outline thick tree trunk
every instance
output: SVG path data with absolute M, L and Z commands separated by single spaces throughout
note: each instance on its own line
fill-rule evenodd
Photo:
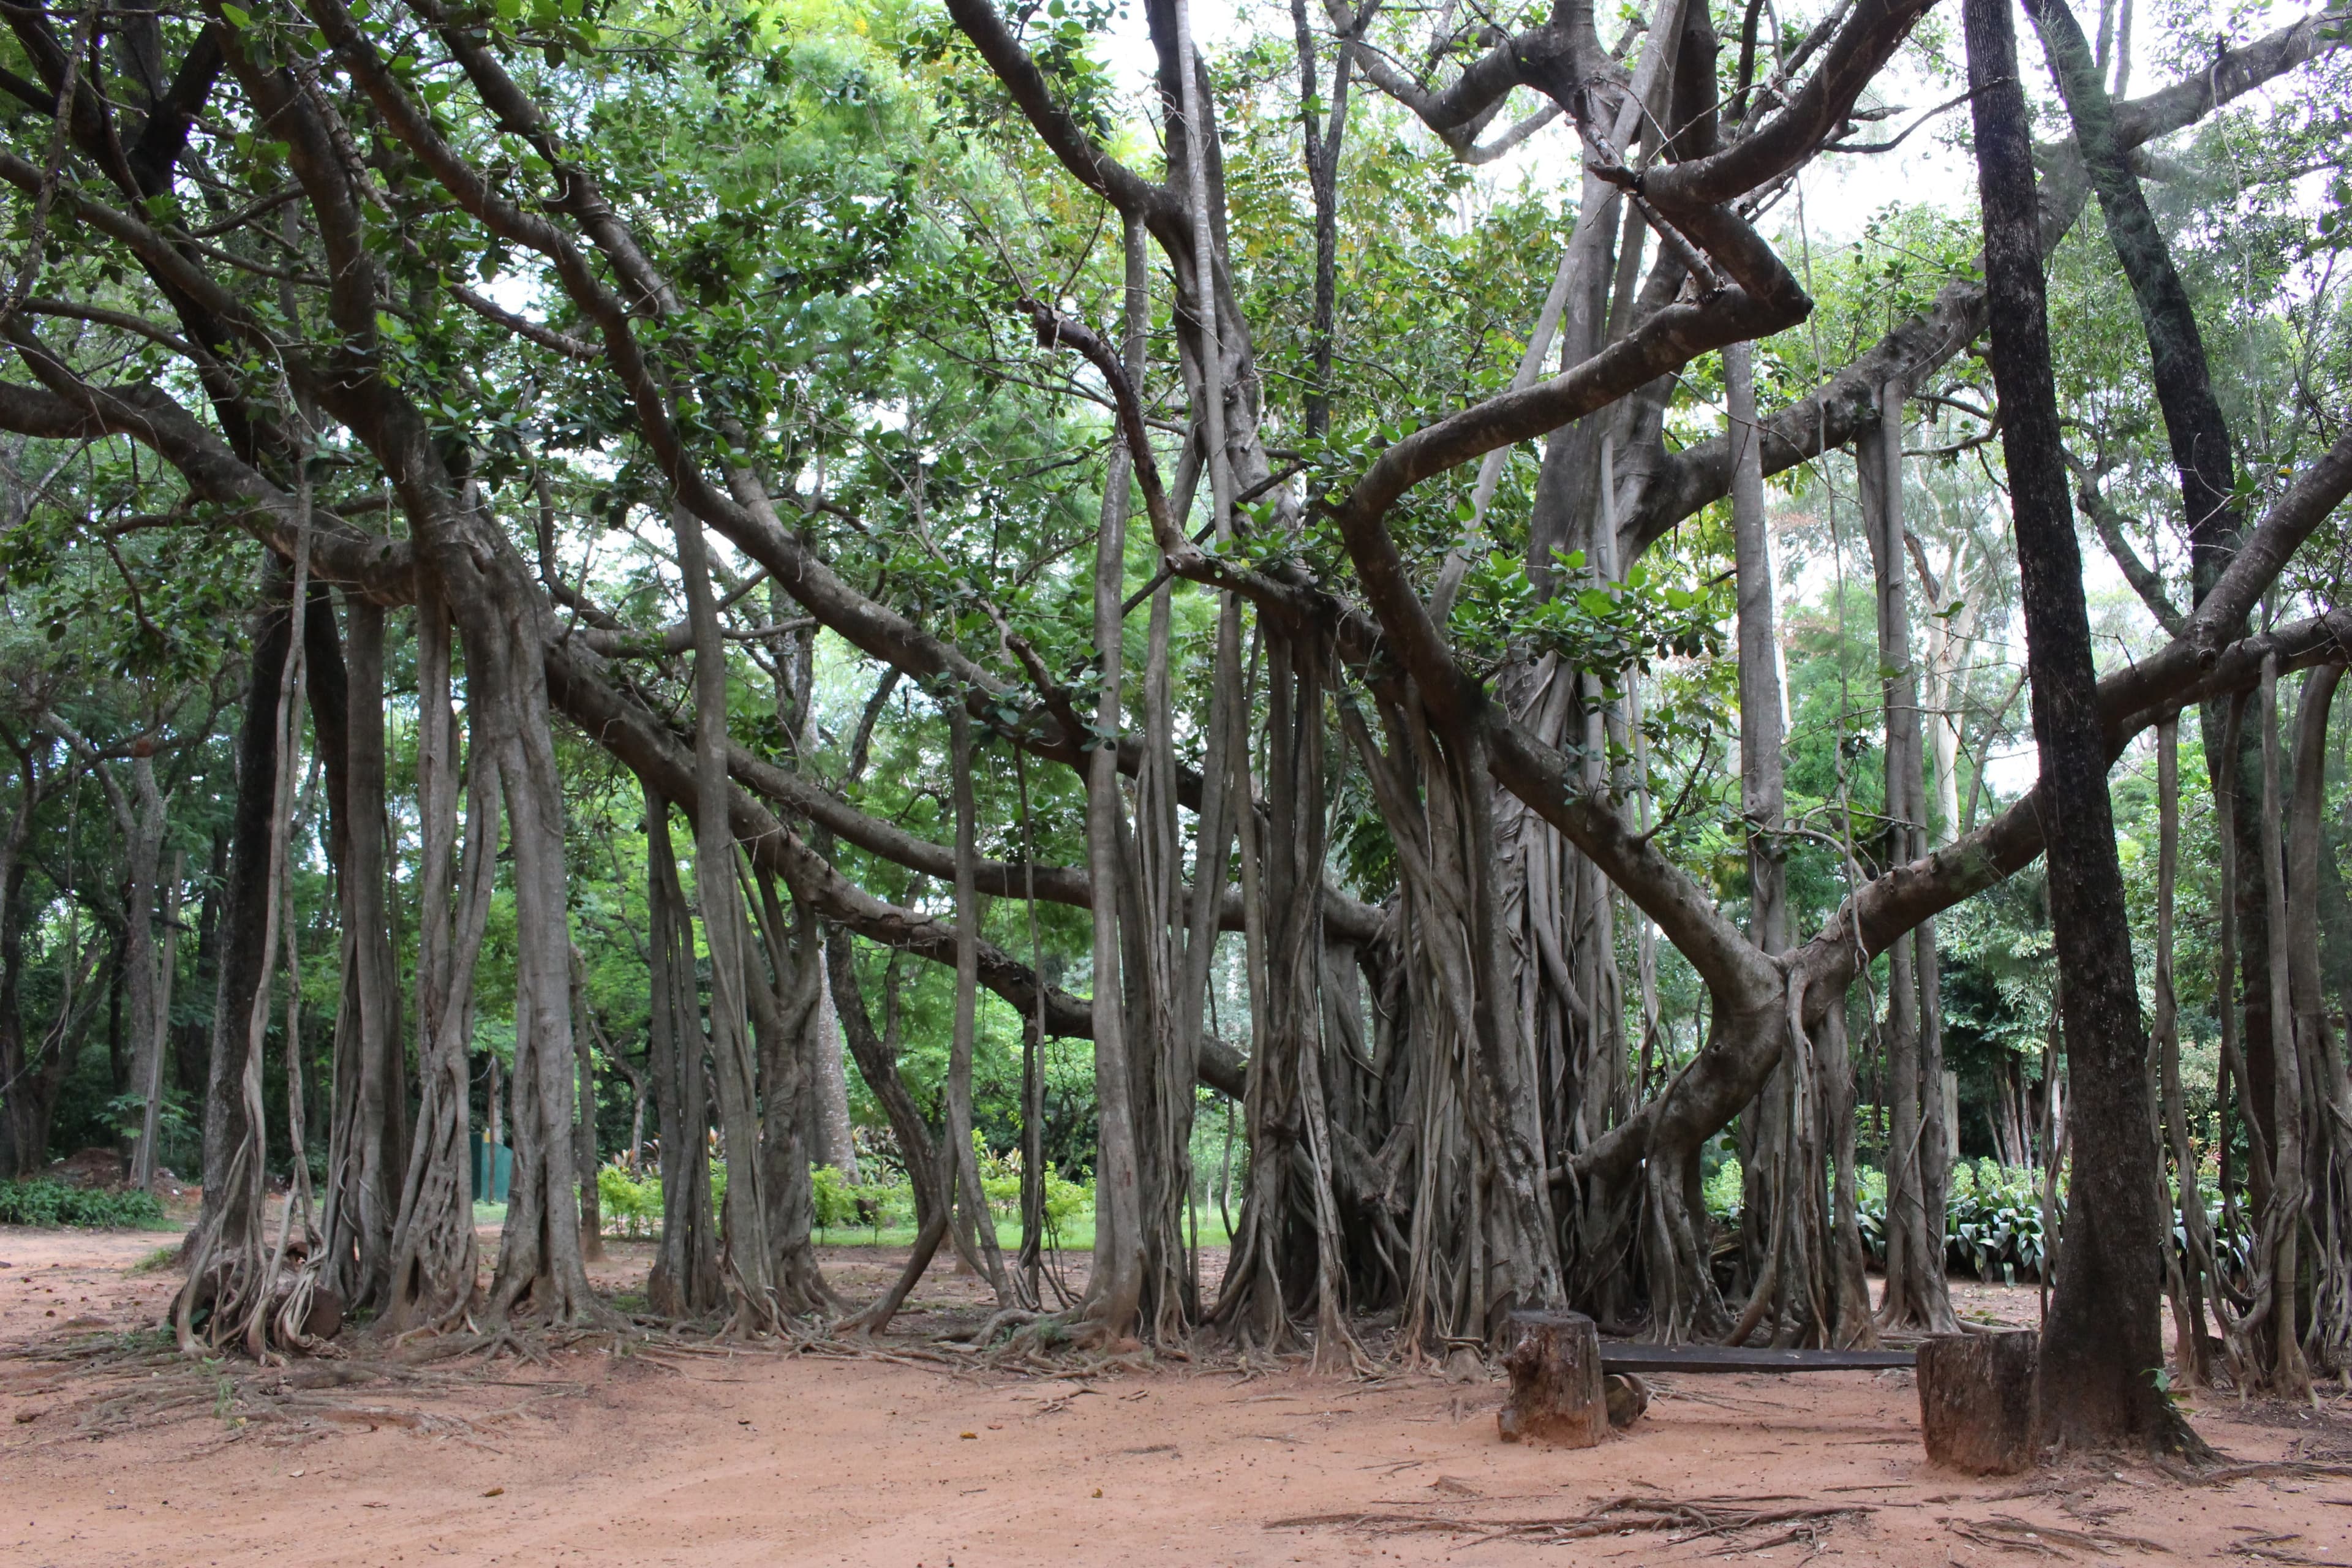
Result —
M 2210 381 L 2210 364 L 2192 302 L 2128 158 L 2102 67 L 2066 0 L 2029 0 L 2028 7 L 2069 114 L 2077 150 L 2099 202 L 2107 236 L 2133 291 L 2149 353 L 2151 380 L 2173 454 L 2189 534 L 2192 603 L 2201 605 L 2238 551 L 2243 527 L 2229 427 Z M 2294 940 L 2269 917 L 2281 902 L 2270 894 L 2282 871 L 2276 856 L 2261 856 L 2262 826 L 2280 816 L 2284 805 L 2276 795 L 2257 795 L 2252 737 L 2240 736 L 2243 749 L 2231 760 L 2239 791 L 2232 814 L 2238 839 L 2237 900 L 2230 914 L 2242 961 L 2243 1021 L 2236 1041 L 2252 1115 L 2249 1133 L 2261 1146 L 2279 1143 L 2275 1108 L 2299 1089 L 2287 1081 L 2286 1060 L 2296 1054 L 2293 1022 L 2273 1001 L 2274 947 Z M 2200 715 L 2210 776 L 2218 794 L 2224 775 L 2224 721 L 2218 704 L 2208 703 Z M 2257 1207 L 2268 1209 L 2270 1173 L 2259 1158 L 2250 1169 Z M 2242 622 L 2214 628 L 2207 649 L 2245 634 Z M 2128 68 L 2128 44 L 2116 75 L 2117 95 Z
M 384 1321 L 394 1331 L 446 1328 L 463 1320 L 474 1302 L 478 1250 L 472 1219 L 469 1005 L 473 974 L 488 918 L 498 822 L 497 764 L 487 748 L 474 748 L 462 867 L 457 860 L 458 722 L 452 707 L 449 624 L 445 607 L 429 586 L 420 595 L 416 622 L 418 719 L 416 773 L 419 832 L 415 1019 L 419 1091 L 415 1139 L 408 1148 L 393 1237 Z
M 2342 1372 L 2352 1359 L 2352 1241 L 2347 1218 L 2352 1215 L 2352 1075 L 2347 1075 L 2343 1041 L 2334 1026 L 2321 957 L 2322 889 L 2330 868 L 2322 822 L 2328 758 L 2330 711 L 2345 668 L 2329 664 L 2306 675 L 2298 715 L 2295 770 L 2285 865 L 2290 899 L 2285 930 L 2293 933 L 2290 981 L 2305 1119 L 2309 1258 L 2305 1272 L 2310 1290 L 2304 1349 L 2306 1361 L 2317 1373 Z
M 2107 761 L 2054 392 L 2034 196 L 2030 132 L 2007 0 L 1966 0 L 1964 11 L 1992 315 L 1991 363 L 2003 416 L 2003 446 L 2011 487 L 2055 942 L 2066 980 L 2059 1001 L 2074 1088 L 2072 1132 L 2076 1154 L 2052 1304 L 2036 1375 L 2037 1441 L 2078 1449 L 2126 1445 L 2179 1449 L 2198 1444 L 2149 1374 L 2162 1362 L 2158 1312 L 2165 1228 L 2159 1206 L 2146 1033 L 2139 1005 L 2106 782 Z
M 335 1100 L 322 1226 L 331 1281 L 352 1310 L 377 1307 L 388 1300 L 394 1237 L 404 1180 L 407 1146 L 406 1047 L 402 1032 L 390 912 L 390 836 L 386 787 L 383 683 L 384 622 L 382 607 L 356 595 L 346 596 L 344 759 L 337 830 L 340 906 L 343 921 L 344 1000 L 337 1028 Z
M 310 1247 L 307 1170 L 303 1160 L 298 941 L 291 923 L 290 866 L 305 692 L 306 628 L 289 624 L 289 652 L 279 672 L 269 743 L 275 761 L 267 797 L 268 833 L 259 874 L 260 926 L 255 955 L 255 983 L 246 1015 L 232 1025 L 242 1119 L 241 1138 L 226 1161 L 221 1205 L 193 1231 L 186 1253 L 186 1278 L 175 1298 L 172 1316 L 181 1352 L 239 1344 L 257 1361 L 300 1339 L 300 1325 L 276 1322 L 280 1273 L 296 1221 L 302 1223 L 305 1252 Z M 273 976 L 282 939 L 289 955 L 286 1094 L 295 1175 L 274 1247 L 262 1236 L 268 1141 L 263 1102 L 264 1060 Z M 289 595 L 289 623 L 316 610 L 309 594 L 311 534 L 306 523 L 298 538 Z M 310 497 L 305 479 L 299 502 L 307 515 Z
M 202 1215 L 192 1237 L 208 1226 L 219 1226 L 225 1245 L 241 1246 L 247 1215 L 241 1206 L 230 1208 L 230 1163 L 248 1134 L 244 1096 L 245 1036 L 264 962 L 260 945 L 270 898 L 266 878 L 277 777 L 279 688 L 289 651 L 288 595 L 292 582 L 281 565 L 270 565 L 265 604 L 254 617 L 245 705 L 239 730 L 236 796 L 224 913 L 225 932 L 214 1007 L 213 1040 L 205 1098 Z
M 27 1035 L 23 1012 L 24 934 L 31 915 L 28 874 L 32 865 L 26 852 L 42 791 L 31 752 L 21 752 L 23 773 L 16 808 L 0 847 L 0 1080 L 9 1087 L 0 1093 L 0 1172 L 12 1178 L 36 1174 L 46 1156 L 46 1114 L 34 1089 L 41 1064 L 26 1048 Z M 65 960 L 69 966 L 79 956 L 68 951 Z
M 788 1314 L 804 1315 L 839 1308 L 844 1303 L 824 1279 L 814 1251 L 812 1163 L 807 1132 L 816 1082 L 817 1018 L 824 984 L 823 947 L 817 921 L 806 900 L 795 894 L 788 915 L 772 876 L 762 870 L 757 881 L 759 921 L 745 982 L 755 1040 L 759 1043 L 762 1115 L 760 1157 L 772 1270 L 780 1308 Z

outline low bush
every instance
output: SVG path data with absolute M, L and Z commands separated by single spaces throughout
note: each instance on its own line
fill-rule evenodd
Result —
M 599 1208 L 604 1233 L 630 1239 L 646 1239 L 658 1234 L 663 1217 L 662 1188 L 656 1173 L 637 1174 L 617 1162 L 598 1167 L 596 1180 Z
M 886 1173 L 882 1180 L 852 1183 L 838 1168 L 820 1165 L 812 1170 L 813 1220 L 818 1232 L 860 1228 L 871 1231 L 878 1243 L 884 1231 L 913 1223 L 913 1188 L 901 1173 Z M 598 1168 L 598 1195 L 605 1235 L 630 1239 L 649 1239 L 659 1236 L 664 1213 L 662 1188 L 657 1170 L 633 1172 L 618 1160 Z M 1044 1216 L 1049 1243 L 1057 1246 L 1063 1230 L 1092 1210 L 1094 1194 L 1091 1184 L 1070 1181 L 1049 1165 L 1045 1171 Z M 980 1154 L 983 1191 L 992 1211 L 1008 1221 L 1019 1215 L 1020 1173 L 1017 1155 L 995 1156 L 982 1149 Z M 713 1161 L 711 1173 L 714 1210 L 723 1205 L 726 1166 Z
M 37 1178 L 0 1182 L 0 1223 L 34 1226 L 121 1229 L 162 1229 L 170 1227 L 161 1202 L 151 1193 L 136 1189 L 113 1190 L 74 1186 L 49 1179 Z

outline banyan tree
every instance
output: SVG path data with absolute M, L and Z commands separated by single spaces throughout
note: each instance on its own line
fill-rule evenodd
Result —
M 2147 1373 L 2168 1293 L 2188 1374 L 2294 1390 L 2352 1363 L 2352 1099 L 2319 900 L 2335 898 L 2331 702 L 2347 655 L 2332 516 L 2352 485 L 2338 320 L 2305 335 L 2283 414 L 2254 408 L 2188 218 L 2208 129 L 2342 81 L 2342 18 L 2313 13 L 2133 86 L 2130 0 L 2094 19 L 2032 0 L 2024 56 L 2000 0 L 1848 0 L 1786 16 L 1761 4 L 1309 8 L 1239 19 L 1150 0 L 1127 35 L 1150 67 L 1134 96 L 1103 65 L 1094 10 L 955 0 L 851 27 L 817 8 L 207 0 L 193 9 L 12 6 L 7 61 L 9 516 L 129 598 L 210 573 L 236 636 L 205 684 L 133 649 L 103 726 L 30 679 L 8 718 L 16 826 L 0 847 L 0 1064 L 16 1163 L 41 1156 L 42 1058 L 15 994 L 34 825 L 86 773 L 125 846 L 118 923 L 152 1170 L 184 889 L 204 900 L 203 1211 L 175 1321 L 184 1346 L 303 1350 L 320 1290 L 399 1331 L 617 1320 L 592 1286 L 599 1086 L 625 1074 L 663 1190 L 649 1310 L 756 1338 L 809 1321 L 878 1331 L 942 1248 L 989 1281 L 1006 1332 L 1043 1317 L 1097 1341 L 1307 1353 L 1332 1369 L 1498 1346 L 1515 1310 L 1571 1307 L 1653 1339 L 1839 1347 L 1957 1326 L 1944 1273 L 1958 1124 L 1945 922 L 2041 860 L 2059 975 L 2041 1083 L 2000 1080 L 1989 1136 L 2068 1168 L 2043 1381 L 2077 1436 L 2178 1441 Z M 1901 282 L 1837 273 L 1808 247 L 1805 184 L 1931 123 L 1962 137 L 1979 207 Z M 846 1301 L 818 1264 L 811 1171 L 850 1162 L 843 1052 L 912 1186 L 915 1257 L 880 1300 Z M 1830 784 L 1802 776 L 1789 508 L 1811 508 L 1867 582 Z M 1056 1299 L 1039 1266 L 1050 1056 L 1080 1063 L 1096 1237 L 1083 1287 Z M 1022 1251 L 1000 1248 L 975 1144 L 975 1059 L 990 1018 L 1018 1019 Z M 2133 952 L 2106 773 L 2127 756 L 2160 773 L 2153 952 Z M 2076 510 L 2161 632 L 2095 671 Z M 2195 743 L 2219 868 L 2211 914 L 2177 915 L 2183 744 Z M 1232 1106 L 1232 1237 L 1221 1279 L 1201 1272 L 1197 1151 Z M 167 840 L 160 773 L 225 780 L 210 871 Z M 476 1255 L 477 1106 L 514 1152 L 495 1258 Z M 2183 1030 L 2219 1032 L 2215 1103 L 2191 1119 L 2180 1083 Z M 303 955 L 332 932 L 324 1056 L 305 1046 Z M 2091 276 L 2116 325 L 2085 370 L 2068 289 Z M 593 993 L 612 952 L 642 997 L 625 1048 Z M 2028 647 L 2015 682 L 1972 661 L 2006 616 Z M 2043 773 L 1993 777 L 1993 738 L 2031 729 Z M 1704 1190 L 1727 1152 L 1741 1168 L 1736 1241 Z M 2218 1245 L 2200 1185 L 2214 1140 L 2235 1250 Z M 2308 174 L 2342 137 L 2317 110 L 2295 126 Z M 936 1103 L 901 1078 L 917 1050 L 943 1057 Z M 1885 1186 L 1865 1237 L 1865 1154 Z

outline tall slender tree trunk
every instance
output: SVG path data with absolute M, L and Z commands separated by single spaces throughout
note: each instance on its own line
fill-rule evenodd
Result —
M 668 802 L 649 783 L 645 785 L 650 1002 L 649 1067 L 655 1088 L 664 1210 L 661 1245 L 648 1278 L 648 1303 L 657 1314 L 677 1319 L 700 1319 L 717 1311 L 726 1299 L 720 1283 L 706 1137 L 709 1123 L 709 1093 L 701 1017 L 695 993 L 694 946 L 670 836 Z
M 1898 936 L 1889 948 L 1886 1038 L 1890 1100 L 1886 1287 L 1879 1315 L 1883 1326 L 1921 1326 L 1940 1333 L 1958 1331 L 1946 1284 L 1941 1171 L 1945 1152 L 1941 1099 L 1940 1026 L 1924 1021 L 1934 1009 L 1932 927 L 1924 925 Z M 1859 485 L 1874 578 L 1885 738 L 1885 866 L 1908 865 L 1927 851 L 1923 731 L 1908 605 L 1901 454 L 1903 388 L 1891 381 L 1879 389 L 1880 420 L 1855 443 Z
M 472 1213 L 469 1005 L 473 973 L 488 917 L 499 823 L 496 761 L 487 749 L 477 748 L 471 760 L 463 867 L 458 863 L 459 725 L 452 705 L 450 630 L 446 609 L 428 582 L 420 595 L 416 620 L 418 722 L 415 760 L 419 835 L 415 1007 L 419 1101 L 394 1226 L 385 1321 L 395 1331 L 446 1328 L 464 1320 L 474 1303 L 478 1255 Z
M 1118 916 L 1123 868 L 1119 846 L 1121 805 L 1117 739 L 1122 730 L 1124 571 L 1131 460 L 1123 445 L 1114 449 L 1107 471 L 1092 575 L 1092 637 L 1100 668 L 1095 720 L 1096 742 L 1087 759 L 1086 845 L 1092 899 L 1093 1049 L 1099 1122 L 1096 1248 L 1088 1293 L 1108 1336 L 1134 1334 L 1139 1326 L 1145 1280 L 1142 1202 L 1137 1166 L 1134 1065 L 1126 1034 L 1126 1012 L 1120 982 L 1122 952 Z M 1126 349 L 1130 384 L 1139 383 L 1142 368 L 1136 341 L 1147 283 L 1141 222 L 1130 216 L 1124 224 Z
M 2269 805 L 2261 823 L 2262 858 L 2268 872 L 2266 924 L 2273 938 L 2268 945 L 2267 984 L 2274 1069 L 2271 1100 L 2273 1149 L 2271 1201 L 2263 1216 L 2256 1300 L 2245 1326 L 2261 1330 L 2269 1351 L 2269 1377 L 2273 1386 L 2293 1397 L 2309 1390 L 2310 1366 L 2303 1351 L 2299 1312 L 2303 1303 L 2302 1245 L 2309 1202 L 2301 1061 L 2294 1020 L 2283 829 L 2275 806 L 2284 796 L 2278 689 L 2279 661 L 2274 652 L 2264 660 L 2260 698 L 2263 794 Z
M 732 1301 L 734 1331 L 762 1334 L 776 1327 L 779 1319 L 758 1153 L 761 1139 L 758 1074 L 747 998 L 749 936 L 736 871 L 736 846 L 729 814 L 726 657 L 701 524 L 689 511 L 677 508 L 672 521 L 694 646 L 696 893 L 710 962 L 709 1022 L 712 1077 L 729 1177 L 724 1196 L 721 1267 Z
M 2291 805 L 2284 863 L 2289 900 L 2284 930 L 2293 934 L 2288 958 L 2305 1143 L 2307 1259 L 2296 1289 L 2309 1291 L 2302 1315 L 2305 1362 L 2315 1368 L 2340 1366 L 2352 1341 L 2352 1239 L 2347 1237 L 2347 1215 L 2352 1213 L 2352 1094 L 2342 1044 L 2332 1022 L 2322 964 L 2323 801 L 2326 782 L 2329 719 L 2344 668 L 2331 663 L 2306 675 L 2299 706 Z
M 2210 1380 L 2210 1366 L 2204 1306 L 2210 1281 L 2215 1295 L 2215 1311 L 2227 1313 L 2220 1300 L 2213 1242 L 2200 1187 L 2199 1163 L 2188 1118 L 2182 1081 L 2174 969 L 2175 906 L 2178 880 L 2179 819 L 2178 742 L 2179 716 L 2172 714 L 2160 722 L 2158 738 L 2159 836 L 2153 1034 L 2159 1058 L 2160 1107 L 2177 1194 L 2177 1222 L 2184 1244 L 2167 1276 L 2176 1325 L 2176 1361 L 2192 1387 Z M 2226 1087 L 2226 1071 L 2217 1084 L 2217 1092 Z
M 2152 1375 L 2161 1364 L 2158 1307 L 2164 1245 L 2147 1057 L 2115 838 L 2080 556 L 2068 494 L 2050 349 L 2027 111 L 2007 0 L 1965 0 L 1963 14 L 1977 142 L 1991 329 L 1990 360 L 2003 416 L 2003 445 L 2011 489 L 2042 787 L 2053 925 L 2064 982 L 2059 1005 L 2074 1086 L 2071 1120 L 2075 1158 L 2053 1293 L 2034 1384 L 2036 1441 L 2073 1448 L 2199 1447 Z
M 241 1246 L 247 1215 L 230 1205 L 230 1163 L 247 1135 L 244 1092 L 244 1031 L 262 974 L 261 940 L 270 896 L 266 879 L 278 766 L 278 693 L 289 648 L 288 595 L 291 580 L 282 564 L 269 566 L 263 606 L 254 616 L 245 704 L 238 735 L 236 805 L 232 820 L 229 867 L 223 921 L 225 933 L 214 1007 L 213 1039 L 205 1097 L 202 1215 L 190 1237 L 217 1225 L 225 1245 Z
M 972 773 L 975 763 L 968 711 L 961 700 L 945 703 L 950 742 L 950 789 L 955 824 L 956 986 L 948 1087 L 948 1152 L 951 1193 L 1001 1307 L 1017 1304 L 1003 1263 L 992 1215 L 981 1184 L 973 1140 L 972 1073 L 976 1043 L 979 926 L 982 917 L 976 883 L 976 814 Z
M 142 1101 L 142 1128 L 135 1141 L 130 1172 L 130 1184 L 144 1191 L 152 1188 L 158 1162 L 155 1148 L 160 1124 L 163 1047 L 168 1008 L 160 947 L 154 930 L 166 823 L 164 800 L 157 785 L 152 748 L 143 743 L 133 752 L 129 809 L 125 896 L 127 993 L 133 1050 L 132 1089 Z
M 384 618 L 382 607 L 355 594 L 346 597 L 344 659 L 346 690 L 338 884 L 343 921 L 344 998 L 337 1026 L 334 1115 L 330 1134 L 330 1172 L 323 1212 L 324 1254 L 330 1259 L 331 1280 L 354 1309 L 377 1307 L 388 1300 L 393 1243 L 404 1178 L 407 1144 L 406 1051 L 401 1024 L 390 908 L 390 834 L 386 792 L 383 671 Z

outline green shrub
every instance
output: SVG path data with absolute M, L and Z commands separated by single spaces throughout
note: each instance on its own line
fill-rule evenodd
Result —
M 1703 1184 L 1703 1197 L 1709 1216 L 1719 1224 L 1730 1225 L 1737 1222 L 1742 1206 L 1744 1194 L 1742 1167 L 1736 1157 L 1727 1156 Z
M 1979 1279 L 1990 1280 L 1997 1268 L 2003 1281 L 2013 1284 L 2021 1272 L 2040 1278 L 2046 1247 L 2042 1220 L 2041 1173 L 2031 1167 L 2002 1167 L 1988 1157 L 1972 1167 L 1965 1161 L 1955 1163 L 1947 1196 L 1947 1237 L 1952 1257 L 1969 1266 Z
M 135 1189 L 110 1190 L 72 1186 L 51 1179 L 37 1177 L 25 1180 L 0 1182 L 0 1223 L 37 1226 L 127 1229 L 163 1229 L 170 1227 L 160 1201 L 151 1193 Z
M 597 1180 L 600 1209 L 606 1233 L 628 1239 L 646 1239 L 659 1236 L 665 1211 L 662 1186 L 657 1168 L 633 1173 L 617 1157 L 614 1162 L 599 1167 Z M 727 1182 L 727 1166 L 715 1159 L 709 1163 L 713 1215 L 722 1212 Z
M 2041 1173 L 2033 1167 L 2003 1167 L 1989 1158 L 1953 1165 L 1947 1196 L 1946 1230 L 1948 1266 L 1968 1269 L 1984 1280 L 2039 1278 L 2044 1257 L 2040 1191 Z M 1883 1264 L 1886 1255 L 1887 1195 L 1885 1173 L 1864 1166 L 1856 1172 L 1856 1222 L 1865 1248 L 1873 1262 Z M 1726 1158 L 1704 1184 L 1707 1213 L 1720 1226 L 1736 1226 L 1741 1219 L 1743 1193 L 1741 1167 L 1736 1158 Z
M 657 1174 L 638 1175 L 617 1162 L 598 1167 L 596 1181 L 600 1212 L 605 1232 L 632 1239 L 646 1239 L 658 1233 L 663 1215 L 662 1190 Z

